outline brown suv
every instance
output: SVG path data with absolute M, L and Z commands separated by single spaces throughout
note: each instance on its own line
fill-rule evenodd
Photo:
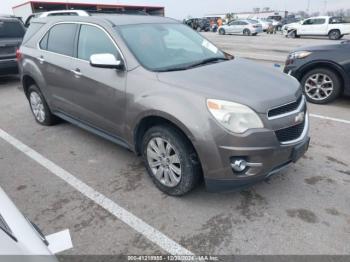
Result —
M 149 175 L 161 190 L 171 195 L 181 195 L 191 190 L 203 175 L 207 187 L 212 190 L 225 190 L 248 185 L 266 178 L 299 159 L 308 148 L 309 141 L 308 132 L 309 126 L 305 100 L 298 83 L 295 79 L 278 71 L 226 54 L 190 28 L 171 19 L 159 17 L 123 15 L 51 18 L 33 20 L 29 29 L 31 36 L 25 39 L 21 48 L 20 68 L 23 87 L 36 121 L 44 125 L 51 125 L 61 118 L 134 151 L 143 156 Z

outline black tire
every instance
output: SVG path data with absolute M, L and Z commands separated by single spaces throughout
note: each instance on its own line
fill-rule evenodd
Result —
M 243 35 L 248 36 L 252 35 L 251 34 L 251 31 L 248 29 L 244 29 L 243 31 Z
M 342 81 L 339 75 L 333 71 L 329 69 L 325 68 L 317 68 L 306 73 L 303 77 L 301 81 L 302 88 L 306 98 L 309 102 L 317 104 L 326 104 L 331 102 L 338 98 L 342 92 Z M 333 90 L 330 95 L 326 98 L 322 100 L 320 100 L 314 99 L 307 94 L 306 89 L 306 82 L 309 78 L 311 76 L 316 74 L 323 74 L 328 76 L 333 82 Z
M 288 37 L 293 38 L 297 38 L 298 36 L 296 30 L 294 30 L 288 33 Z
M 201 169 L 197 155 L 195 151 L 190 143 L 186 137 L 179 131 L 175 128 L 169 125 L 161 125 L 152 127 L 146 132 L 143 138 L 142 145 L 142 156 L 148 172 L 154 183 L 161 191 L 169 195 L 174 196 L 181 196 L 189 192 L 197 185 L 200 180 L 201 175 L 200 174 Z M 160 138 L 170 143 L 176 151 L 180 161 L 181 175 L 180 181 L 177 185 L 173 187 L 169 187 L 160 182 L 155 176 L 150 166 L 149 162 L 147 158 L 147 148 L 150 141 L 155 138 Z
M 339 30 L 335 29 L 337 30 L 331 30 L 328 35 L 329 39 L 332 40 L 339 40 L 341 38 L 341 34 Z
M 48 126 L 54 125 L 54 124 L 58 123 L 58 118 L 52 114 L 48 106 L 46 101 L 39 88 L 35 85 L 31 85 L 28 90 L 28 99 L 31 110 L 36 121 L 38 123 L 41 125 Z M 32 95 L 37 95 L 40 97 L 42 104 L 44 113 L 44 117 L 41 121 L 35 114 L 32 106 L 31 99 Z
M 221 35 L 225 35 L 226 34 L 225 29 L 221 28 L 219 30 L 219 34 Z

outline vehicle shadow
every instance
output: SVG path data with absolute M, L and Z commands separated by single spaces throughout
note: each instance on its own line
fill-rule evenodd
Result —
M 7 76 L 3 77 L 0 77 L 0 86 L 11 84 L 16 83 L 14 82 L 19 82 L 19 76 Z

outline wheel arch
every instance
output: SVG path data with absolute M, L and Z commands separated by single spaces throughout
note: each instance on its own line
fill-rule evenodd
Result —
M 148 129 L 154 126 L 163 124 L 172 126 L 182 133 L 191 144 L 196 151 L 194 144 L 195 139 L 191 131 L 180 121 L 176 118 L 172 116 L 167 113 L 155 111 L 153 111 L 144 114 L 137 119 L 134 126 L 133 131 L 133 142 L 134 150 L 138 156 L 141 152 L 141 147 L 143 135 L 147 132 Z
M 349 80 L 346 74 L 344 69 L 342 67 L 335 63 L 330 61 L 319 61 L 315 62 L 309 63 L 300 68 L 298 73 L 297 78 L 300 82 L 305 75 L 306 74 L 312 70 L 319 68 L 323 68 L 328 69 L 332 71 L 338 75 L 341 82 L 342 89 L 344 90 L 344 88 L 349 87 Z

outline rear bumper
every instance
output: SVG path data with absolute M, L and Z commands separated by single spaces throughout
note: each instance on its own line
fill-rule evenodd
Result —
M 0 60 L 0 76 L 15 75 L 17 75 L 19 71 L 18 70 L 18 66 L 17 62 L 15 58 L 12 59 Z

